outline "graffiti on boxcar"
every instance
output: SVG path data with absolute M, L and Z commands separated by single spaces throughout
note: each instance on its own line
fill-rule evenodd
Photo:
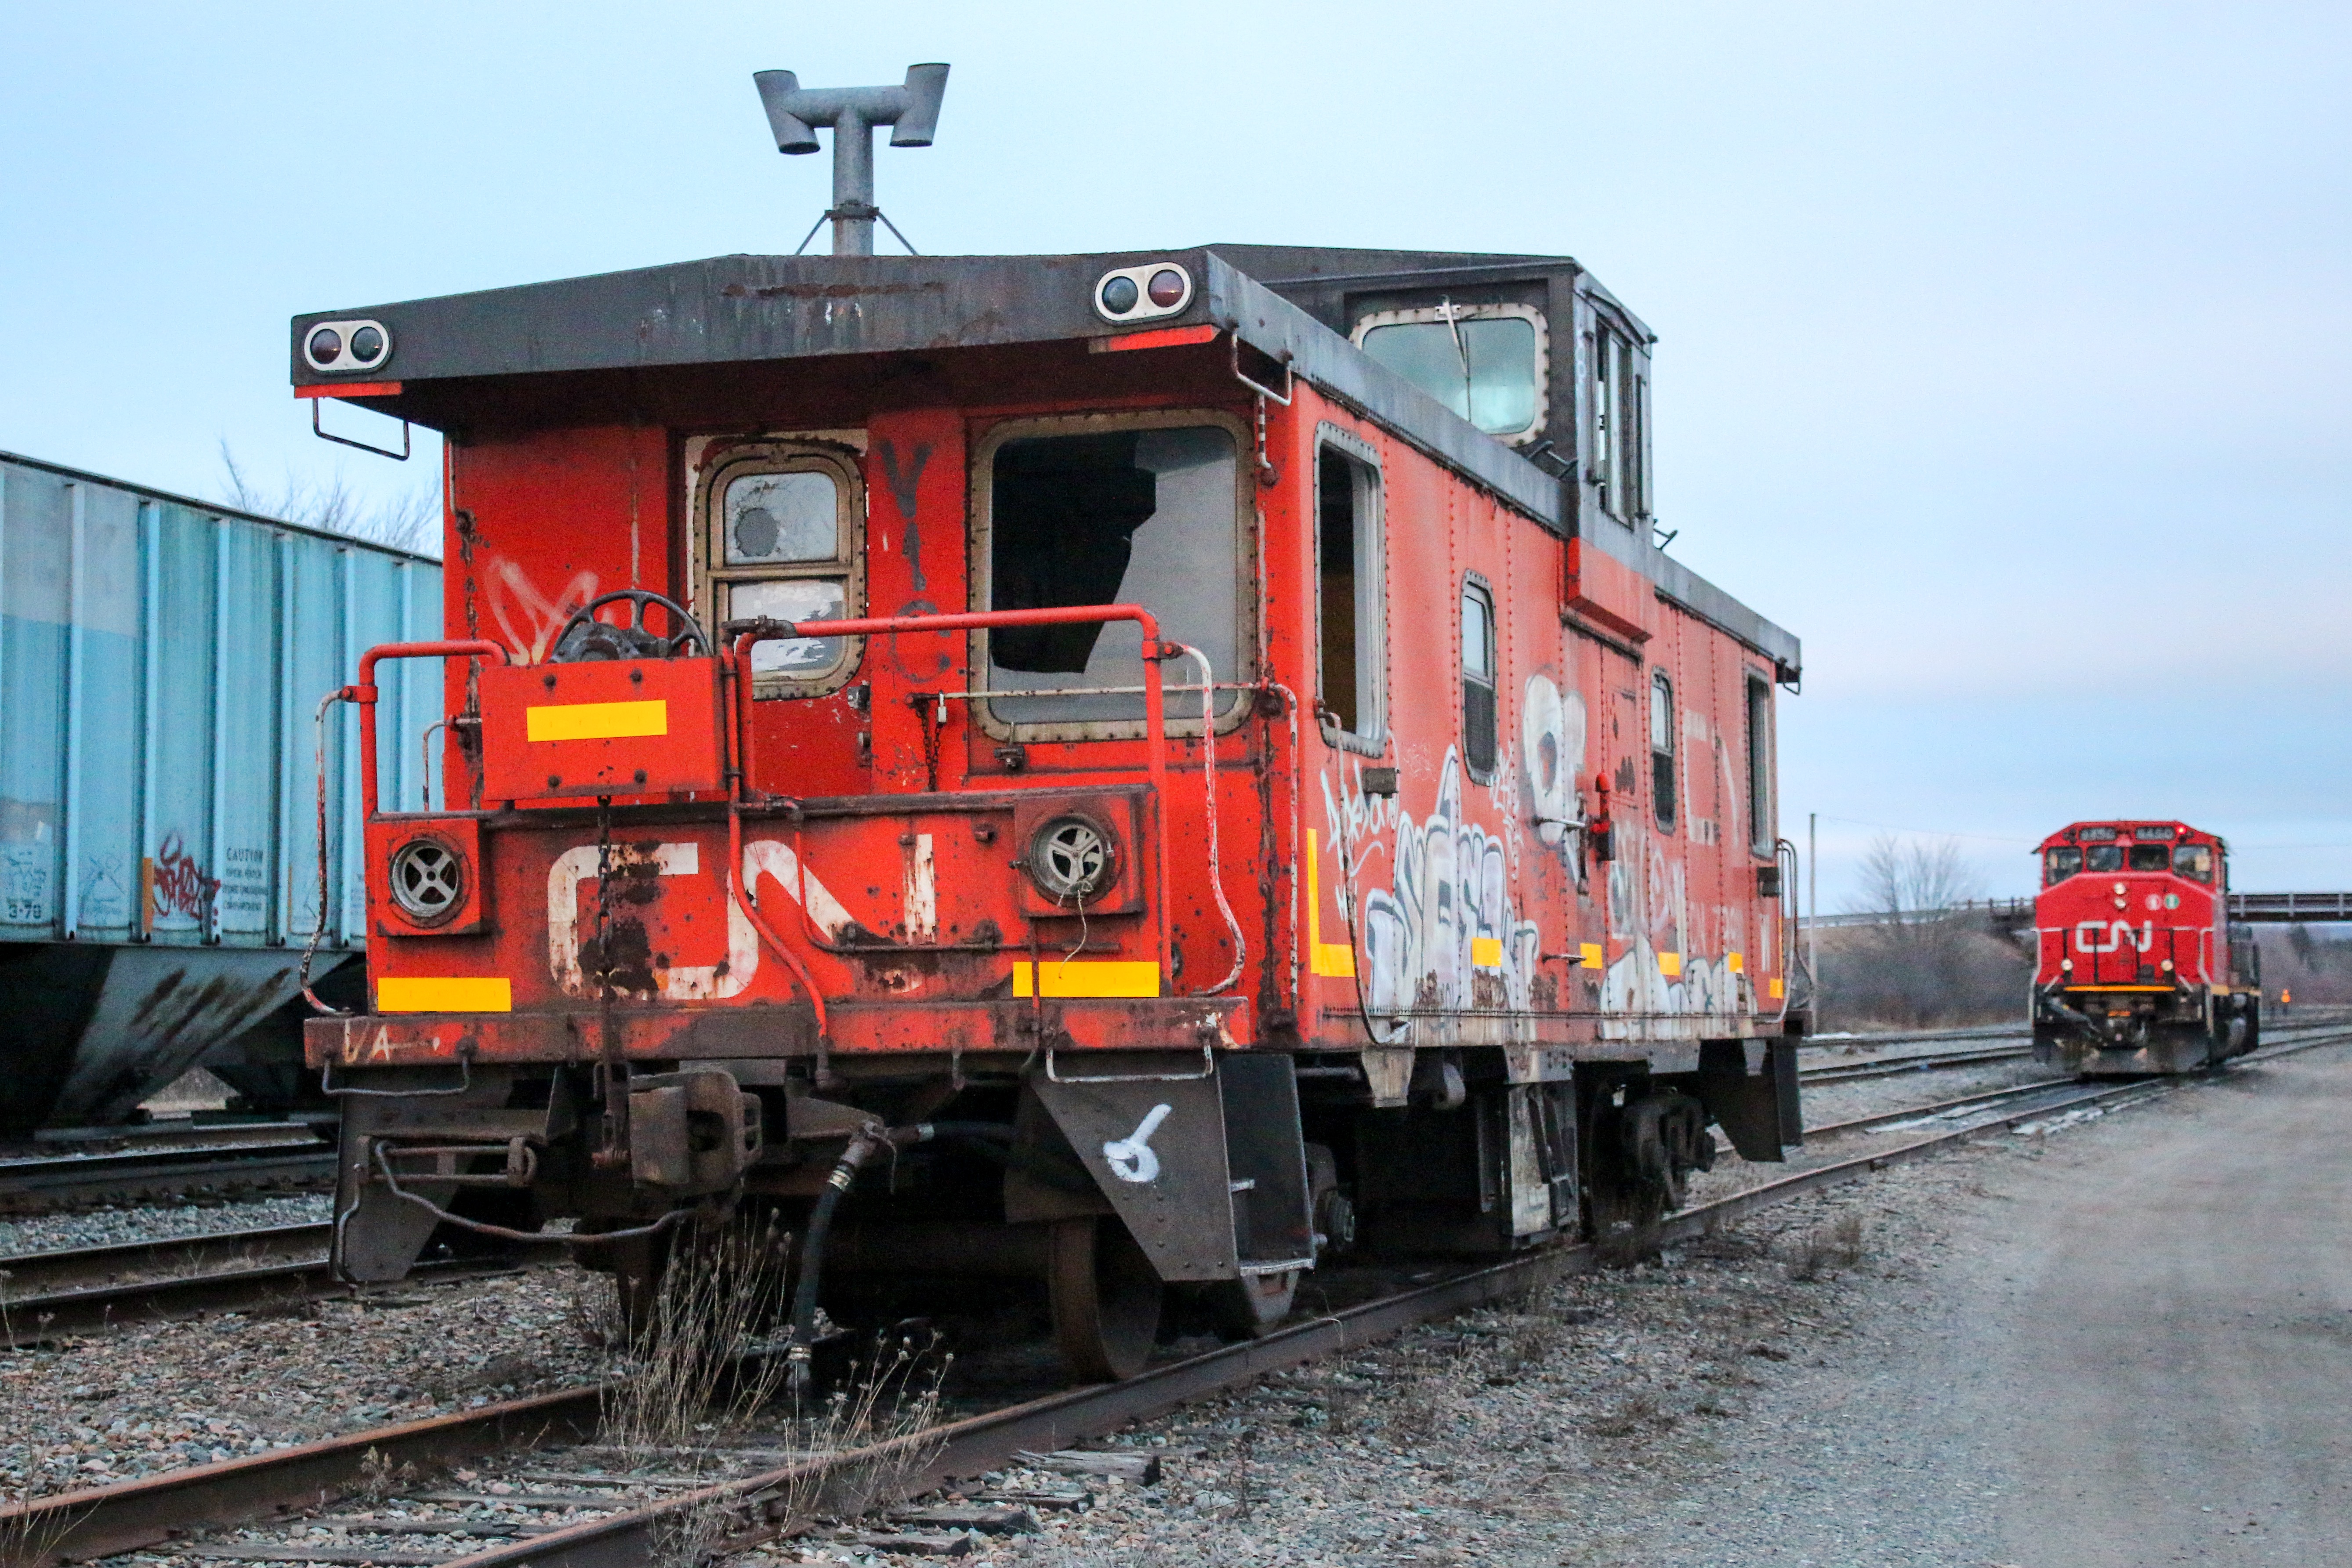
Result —
M 221 885 L 218 880 L 206 877 L 177 832 L 167 835 L 152 858 L 152 895 L 154 915 L 159 921 L 180 917 L 201 920 Z
M 571 616 L 598 595 L 601 580 L 594 572 L 582 571 L 552 596 L 545 595 L 532 583 L 522 566 L 509 557 L 493 557 L 488 573 L 488 605 L 509 650 L 533 663 L 543 661 L 554 639 Z

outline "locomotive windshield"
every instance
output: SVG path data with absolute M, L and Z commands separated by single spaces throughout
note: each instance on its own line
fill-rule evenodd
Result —
M 2095 873 L 2113 873 L 2123 869 L 2123 847 L 2115 844 L 2092 845 L 2087 850 L 2085 863 L 2088 869 Z
M 2162 872 L 2168 869 L 2170 859 L 2169 847 L 2161 844 L 2135 844 L 2128 848 L 2128 868 L 2136 872 Z
M 2075 874 L 2083 868 L 2083 852 L 2074 847 L 2058 847 L 2046 852 L 2046 884 L 2054 885 Z
M 2202 845 L 2181 845 L 2173 851 L 2173 868 L 2179 875 L 2201 881 L 2210 882 L 2213 879 L 2213 852 L 2210 847 Z

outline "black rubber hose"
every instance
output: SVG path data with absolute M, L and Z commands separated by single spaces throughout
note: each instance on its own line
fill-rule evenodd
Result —
M 835 1211 L 864 1164 L 889 1138 L 877 1128 L 854 1135 L 835 1165 L 813 1210 L 803 1248 L 802 1262 L 792 1309 L 786 1360 L 788 1386 L 796 1396 L 805 1391 L 811 1376 L 811 1343 L 821 1284 L 824 1250 Z

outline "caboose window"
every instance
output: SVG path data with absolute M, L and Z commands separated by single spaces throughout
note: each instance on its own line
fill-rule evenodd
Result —
M 1605 325 L 1598 327 L 1591 339 L 1588 444 L 1591 454 L 1591 476 L 1603 509 L 1629 524 L 1647 516 L 1648 388 L 1640 356 L 1627 338 Z
M 1466 581 L 1462 593 L 1462 652 L 1464 763 L 1473 778 L 1481 783 L 1491 782 L 1496 763 L 1497 741 L 1496 652 L 1493 604 L 1488 589 L 1477 581 Z
M 1089 420 L 1086 433 L 1013 436 L 983 453 L 987 483 L 983 548 L 987 576 L 974 599 L 998 611 L 1132 602 L 1154 613 L 1164 637 L 1204 651 L 1218 682 L 1242 680 L 1237 546 L 1238 443 L 1233 428 L 1204 424 L 1105 429 Z M 1094 739 L 1096 723 L 1138 723 L 1143 713 L 1139 628 L 1132 622 L 996 629 L 986 634 L 990 690 L 1043 694 L 992 697 L 989 715 L 1038 739 Z M 1197 695 L 1170 696 L 1171 731 L 1198 730 Z M 1171 687 L 1198 680 L 1190 660 L 1162 667 Z M 1220 719 L 1239 712 L 1240 692 L 1220 692 Z
M 1541 314 L 1530 306 L 1500 303 L 1465 304 L 1442 301 L 1435 307 L 1376 312 L 1361 319 L 1353 338 L 1369 356 L 1393 370 L 1486 433 L 1512 442 L 1531 437 L 1545 420 L 1546 338 Z
M 2180 876 L 2209 883 L 2213 879 L 2213 852 L 2209 845 L 2180 845 L 2173 850 L 2173 869 Z
M 763 617 L 797 621 L 862 613 L 862 584 L 856 549 L 859 510 L 855 471 L 836 453 L 765 442 L 718 455 L 702 494 L 703 522 L 697 556 L 708 590 L 702 597 L 713 623 Z M 761 641 L 751 652 L 759 695 L 808 694 L 831 689 L 845 680 L 854 658 L 849 638 L 801 638 Z
M 1774 813 L 1770 796 L 1772 748 L 1770 730 L 1771 704 L 1769 683 L 1751 674 L 1745 682 L 1748 752 L 1748 805 L 1749 816 L 1751 852 L 1759 857 L 1771 855 L 1775 850 Z
M 2083 867 L 2083 852 L 2074 847 L 2059 847 L 2049 849 L 2045 856 L 2045 884 L 2053 886 L 2076 874 Z
M 2128 852 L 2129 869 L 2136 872 L 2162 872 L 2168 868 L 2170 858 L 2168 847 L 2158 844 L 2135 844 L 2130 847 Z
M 1664 671 L 1654 672 L 1651 695 L 1650 736 L 1653 756 L 1653 786 L 1654 811 L 1659 827 L 1669 834 L 1675 830 L 1677 813 L 1674 699 L 1671 682 Z
M 1380 755 L 1384 733 L 1383 588 L 1380 529 L 1380 474 L 1368 447 L 1360 455 L 1342 447 L 1342 434 L 1326 426 L 1318 451 L 1318 696 L 1326 742 Z

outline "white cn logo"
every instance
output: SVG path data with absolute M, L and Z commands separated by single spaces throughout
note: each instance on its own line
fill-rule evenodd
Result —
M 1101 1150 L 1112 1173 L 1121 1181 L 1132 1184 L 1147 1184 L 1155 1180 L 1160 1170 L 1160 1159 L 1148 1142 L 1172 1110 L 1168 1103 L 1156 1104 L 1128 1138 L 1104 1142 Z
M 2117 921 L 2104 924 L 2096 921 L 2083 921 L 2075 930 L 2075 950 L 2086 953 L 2118 952 L 2126 942 L 2139 952 L 2146 952 L 2153 947 L 2153 921 L 2147 922 L 2137 931 L 2126 921 Z M 2097 939 L 2105 936 L 2104 942 Z

